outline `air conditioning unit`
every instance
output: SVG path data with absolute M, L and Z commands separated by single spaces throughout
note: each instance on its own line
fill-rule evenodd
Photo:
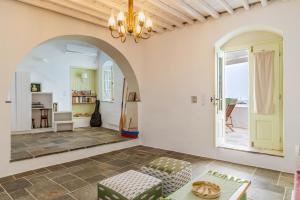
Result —
M 76 44 L 67 44 L 66 47 L 66 54 L 77 54 L 75 53 L 87 56 L 97 56 L 98 51 L 97 48 L 90 47 L 82 45 Z

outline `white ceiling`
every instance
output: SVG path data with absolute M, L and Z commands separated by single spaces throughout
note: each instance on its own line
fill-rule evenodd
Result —
M 251 11 L 251 7 L 257 5 L 266 6 L 275 0 L 198 0 L 134 0 L 135 11 L 143 10 L 147 16 L 150 16 L 154 23 L 154 30 L 158 33 L 172 30 L 193 24 L 198 22 L 202 23 L 213 18 L 217 19 L 226 14 L 230 14 L 234 15 L 237 9 L 243 9 Z M 120 10 L 127 11 L 127 0 L 17 0 L 19 1 L 66 15 L 105 27 L 107 26 L 107 21 L 112 12 L 116 15 Z

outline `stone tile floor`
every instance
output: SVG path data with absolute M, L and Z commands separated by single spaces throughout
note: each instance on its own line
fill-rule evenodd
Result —
M 245 129 L 233 127 L 234 132 L 233 132 L 227 128 L 226 129 L 226 133 L 224 137 L 224 141 L 223 144 L 220 145 L 220 147 L 231 149 L 239 150 L 243 151 L 254 152 L 263 154 L 272 155 L 283 157 L 283 151 L 272 150 L 256 148 L 257 147 L 252 147 L 250 144 L 250 134 L 248 129 Z
M 11 135 L 11 161 L 15 161 L 27 159 L 58 153 L 80 149 L 85 148 L 92 147 L 105 144 L 113 143 L 130 140 L 131 139 L 125 138 L 120 136 L 118 131 L 108 129 L 104 128 L 78 128 L 71 132 L 60 132 L 56 133 L 52 132 L 41 133 L 27 134 Z
M 92 200 L 96 200 L 97 196 L 96 183 L 103 179 L 131 169 L 138 170 L 141 165 L 161 156 L 166 156 L 184 160 L 191 162 L 193 166 L 193 177 L 212 169 L 242 178 L 247 178 L 253 182 L 248 190 L 248 200 L 290 200 L 291 192 L 293 185 L 293 175 L 281 172 L 226 162 L 185 154 L 153 148 L 142 146 L 138 146 L 130 148 L 99 155 L 88 158 L 39 169 L 18 174 L 11 176 L 0 178 L 0 200 Z

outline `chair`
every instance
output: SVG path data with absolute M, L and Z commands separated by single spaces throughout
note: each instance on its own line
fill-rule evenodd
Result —
M 233 126 L 232 117 L 231 115 L 236 105 L 238 100 L 233 98 L 226 98 L 226 127 L 228 127 L 233 133 L 234 131 Z
M 49 122 L 48 113 L 49 109 L 41 109 L 40 112 L 41 110 L 40 123 L 40 128 L 44 128 L 48 128 L 49 126 Z M 43 121 L 44 123 L 44 127 L 43 126 Z

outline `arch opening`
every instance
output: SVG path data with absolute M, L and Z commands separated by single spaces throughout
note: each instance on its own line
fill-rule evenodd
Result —
M 122 129 L 138 131 L 138 107 L 136 102 L 140 100 L 139 86 L 133 70 L 129 62 L 121 52 L 103 40 L 89 36 L 69 35 L 50 39 L 33 48 L 25 57 L 19 65 L 13 77 L 9 98 L 11 102 L 11 130 L 12 134 L 11 161 L 27 159 L 45 155 L 51 153 L 67 151 L 78 148 L 74 143 L 76 143 L 76 137 L 68 141 L 58 137 L 64 134 L 69 135 L 69 131 L 85 141 L 77 143 L 86 147 L 129 140 L 119 134 L 119 127 L 120 117 L 126 115 L 127 120 L 123 119 Z M 96 100 L 100 100 L 100 109 L 102 128 L 91 128 L 91 118 L 95 119 L 99 110 L 96 105 Z M 130 105 L 125 106 L 129 93 L 134 93 L 135 98 Z M 61 131 L 57 138 L 43 140 L 48 133 L 54 135 L 57 131 Z M 111 99 L 104 98 L 103 89 L 111 90 L 112 94 Z M 107 76 L 107 71 L 103 70 L 108 62 L 111 67 L 111 76 Z M 41 151 L 36 150 L 47 147 L 48 151 Z M 108 137 L 102 140 L 104 133 Z M 30 142 L 30 150 L 26 148 Z M 82 134 L 88 137 L 82 138 Z M 59 140 L 63 142 L 54 143 Z

